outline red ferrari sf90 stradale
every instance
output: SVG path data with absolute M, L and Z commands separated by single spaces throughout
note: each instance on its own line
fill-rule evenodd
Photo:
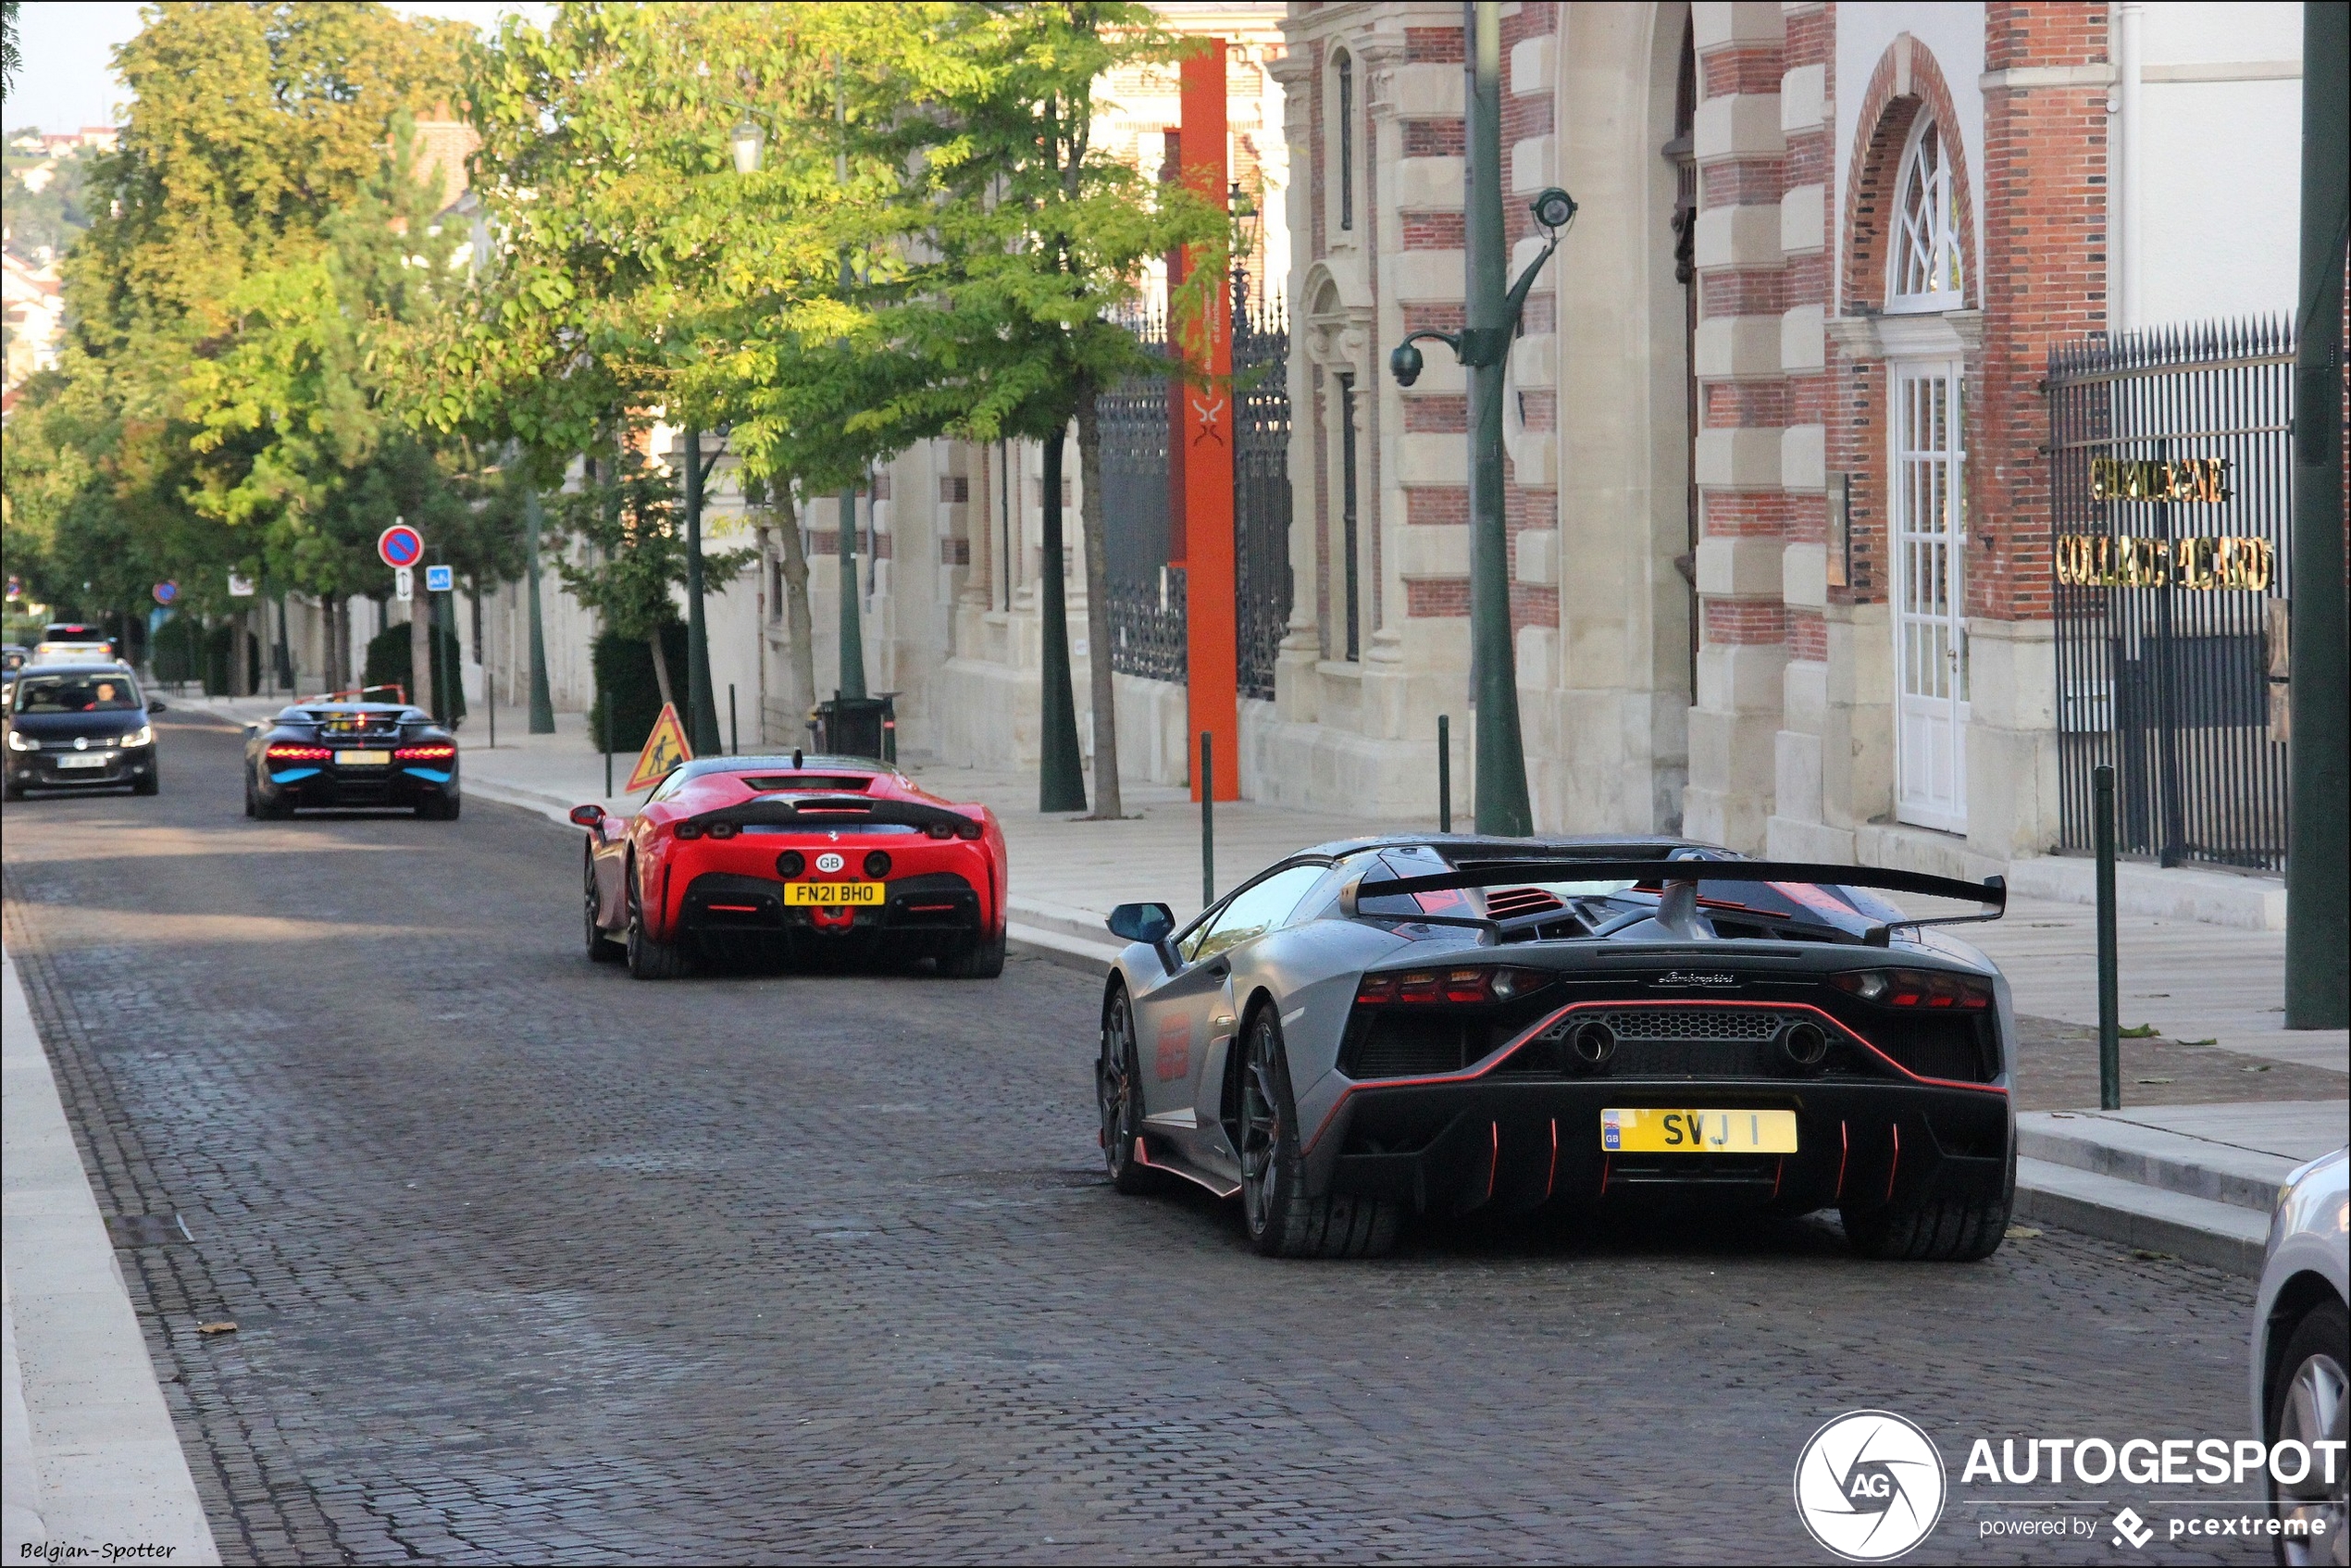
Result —
M 585 941 L 591 960 L 626 963 L 640 979 L 671 978 L 686 974 L 696 958 L 935 962 L 943 976 L 985 978 L 1001 975 L 1005 951 L 1006 849 L 1000 825 L 986 806 L 941 801 L 889 765 L 866 760 L 796 753 L 788 756 L 709 758 L 682 765 L 658 786 L 633 817 L 617 817 L 591 803 L 570 813 L 587 832 L 583 880 Z

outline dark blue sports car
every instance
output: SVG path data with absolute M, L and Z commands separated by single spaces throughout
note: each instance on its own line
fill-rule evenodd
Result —
M 271 819 L 287 819 L 299 808 L 393 807 L 413 809 L 419 817 L 454 821 L 460 813 L 459 755 L 455 737 L 424 711 L 407 704 L 333 701 L 290 705 L 269 722 L 250 725 L 245 747 L 244 787 L 246 815 Z

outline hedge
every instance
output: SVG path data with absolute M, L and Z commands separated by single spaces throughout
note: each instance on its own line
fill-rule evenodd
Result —
M 588 716 L 591 748 L 599 752 L 606 749 L 603 717 L 608 698 L 615 715 L 609 748 L 618 753 L 633 754 L 641 749 L 660 714 L 661 699 L 647 641 L 607 633 L 595 639 L 591 660 L 597 695 Z M 664 626 L 662 635 L 669 676 L 681 702 L 687 666 L 687 630 L 680 622 Z
M 414 697 L 411 628 L 406 622 L 392 625 L 368 641 L 361 683 L 372 686 L 398 683 Z M 463 667 L 457 639 L 447 628 L 437 628 L 434 667 L 436 704 L 443 722 L 453 727 L 463 722 L 466 713 L 461 673 Z

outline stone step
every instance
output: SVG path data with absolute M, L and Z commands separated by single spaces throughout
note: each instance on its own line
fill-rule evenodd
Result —
M 2020 1153 L 2025 1157 L 2071 1167 L 2167 1191 L 2256 1212 L 2267 1220 L 2284 1179 L 2298 1163 L 2290 1158 L 2135 1123 L 2118 1114 L 2028 1113 L 2018 1116 Z
M 2019 1157 L 2014 1217 L 2035 1219 L 2109 1240 L 2255 1277 L 2262 1267 L 2269 1224 L 2268 1216 L 2240 1206 L 2124 1179 L 2088 1169 L 2031 1157 Z

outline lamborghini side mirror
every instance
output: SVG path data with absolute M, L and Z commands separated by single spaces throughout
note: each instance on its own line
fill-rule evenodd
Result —
M 1157 945 L 1164 941 L 1176 927 L 1172 912 L 1166 904 L 1135 902 L 1117 905 L 1110 915 L 1107 924 L 1111 932 L 1125 940 Z

